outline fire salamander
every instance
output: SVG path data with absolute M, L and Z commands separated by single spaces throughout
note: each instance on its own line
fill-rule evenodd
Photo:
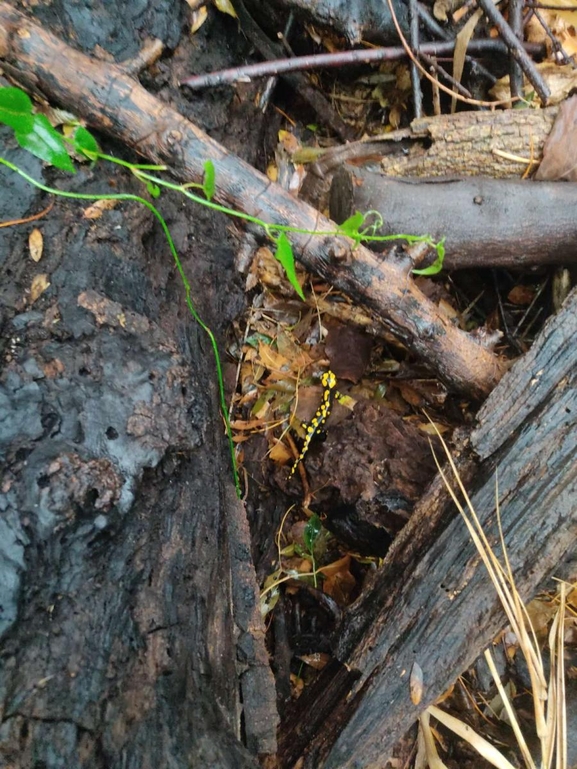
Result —
M 289 479 L 295 473 L 296 469 L 306 454 L 314 437 L 319 433 L 330 414 L 335 397 L 341 397 L 339 392 L 336 389 L 336 376 L 330 369 L 321 376 L 321 383 L 324 389 L 321 403 L 314 416 L 308 424 L 303 424 L 306 433 L 302 449 L 289 474 Z

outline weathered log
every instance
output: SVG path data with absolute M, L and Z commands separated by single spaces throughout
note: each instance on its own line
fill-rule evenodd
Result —
M 564 182 L 529 182 L 472 177 L 448 180 L 438 179 L 395 179 L 365 169 L 344 165 L 333 176 L 330 197 L 330 215 L 336 222 L 343 222 L 356 211 L 378 211 L 385 221 L 378 233 L 384 235 L 411 232 L 429 234 L 437 240 L 446 236 L 446 255 L 444 264 L 447 269 L 498 267 L 525 269 L 533 265 L 574 263 L 577 259 L 577 223 L 574 212 L 577 208 L 577 185 Z
M 201 181 L 206 160 L 212 160 L 216 169 L 217 189 L 215 198 L 269 222 L 326 233 L 334 230 L 334 225 L 313 209 L 300 202 L 245 163 L 231 155 L 183 116 L 152 96 L 116 66 L 95 61 L 68 47 L 5 3 L 0 3 L 0 55 L 14 68 L 31 76 L 48 96 L 61 102 L 84 117 L 90 125 L 101 128 L 155 161 L 167 163 L 178 177 L 187 181 Z M 377 312 L 406 345 L 433 368 L 450 386 L 478 397 L 487 395 L 503 373 L 503 365 L 494 355 L 444 317 L 410 279 L 410 266 L 406 260 L 393 257 L 380 261 L 364 246 L 353 250 L 350 239 L 296 232 L 290 234 L 297 257 L 307 268 Z
M 314 685 L 300 697 L 289 725 L 284 732 L 280 752 L 283 767 L 291 767 L 300 757 L 305 767 L 340 769 L 382 765 L 395 744 L 425 708 L 436 700 L 490 643 L 505 621 L 498 599 L 460 517 L 450 505 L 443 504 L 438 478 L 431 493 L 398 538 L 370 587 L 346 613 L 337 638 L 336 656 Z M 527 599 L 560 564 L 563 558 L 574 551 L 577 534 L 577 510 L 574 503 L 577 490 L 577 291 L 572 292 L 560 313 L 548 321 L 529 353 L 508 372 L 483 407 L 470 444 L 482 459 L 475 472 L 471 459 L 461 459 L 472 502 L 490 540 L 499 551 L 494 478 L 498 476 L 501 521 L 513 574 L 521 596 Z M 424 693 L 420 705 L 411 702 L 409 676 L 414 662 L 423 669 Z
M 558 112 L 557 106 L 538 110 L 503 110 L 488 112 L 469 111 L 454 114 L 420 118 L 413 121 L 408 129 L 403 129 L 325 150 L 311 167 L 312 177 L 324 178 L 347 161 L 375 160 L 381 156 L 380 169 L 388 176 L 450 177 L 457 176 L 489 176 L 493 178 L 520 178 L 526 170 L 533 171 L 542 158 L 543 148 Z

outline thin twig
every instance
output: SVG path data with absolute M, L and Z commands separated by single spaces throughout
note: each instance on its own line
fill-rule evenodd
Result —
M 546 105 L 550 94 L 550 90 L 538 71 L 522 45 L 501 13 L 497 8 L 492 0 L 478 0 L 479 5 L 489 19 L 497 28 L 501 36 L 506 43 L 510 50 L 511 54 L 519 64 L 525 74 L 535 89 L 543 105 Z
M 447 41 L 454 40 L 454 35 L 451 35 L 448 30 L 441 26 L 432 15 L 427 7 L 418 2 L 419 15 L 421 20 L 431 33 L 435 35 L 442 40 Z M 466 55 L 465 60 L 471 68 L 472 73 L 483 77 L 493 86 L 497 79 L 488 69 L 471 56 Z
M 224 85 L 241 81 L 245 82 L 253 78 L 321 68 L 333 68 L 349 66 L 355 63 L 372 63 L 404 59 L 408 55 L 404 47 L 397 46 L 368 49 L 358 49 L 335 53 L 329 53 L 269 61 L 188 77 L 180 83 L 194 90 Z M 506 54 L 509 48 L 501 41 L 491 39 L 470 41 L 468 50 L 474 54 L 497 53 Z M 432 56 L 444 56 L 453 54 L 455 44 L 453 40 L 440 43 L 426 43 L 421 46 L 420 51 Z M 525 48 L 534 55 L 543 55 L 545 51 L 544 45 L 526 43 Z
M 439 64 L 437 60 L 424 54 L 421 51 L 420 57 L 430 69 L 438 75 L 442 77 L 461 94 L 465 97 L 472 98 L 471 92 L 455 79 Z
M 509 23 L 514 34 L 522 42 L 523 40 L 523 0 L 509 0 Z M 523 96 L 523 72 L 519 64 L 511 54 L 510 61 L 510 90 L 512 98 Z
M 258 106 L 263 113 L 266 112 L 270 99 L 278 82 L 278 77 L 273 75 L 268 79 L 259 99 Z M 283 41 L 287 41 L 292 29 L 294 22 L 294 13 L 291 9 L 282 36 Z
M 423 116 L 422 100 L 422 92 L 419 71 L 415 63 L 411 61 L 410 70 L 413 95 L 414 116 L 417 120 Z M 410 41 L 414 52 L 419 52 L 419 18 L 417 0 L 409 0 Z
M 564 64 L 571 64 L 574 68 L 575 64 L 572 59 L 565 51 L 561 43 L 551 29 L 543 17 L 539 12 L 536 6 L 532 6 L 532 12 L 543 28 L 546 34 L 551 42 L 553 50 L 556 56 L 562 58 Z
M 329 127 L 344 141 L 352 140 L 355 135 L 354 130 L 346 124 L 330 103 L 321 92 L 314 88 L 307 77 L 296 71 L 282 73 L 273 68 L 262 74 L 273 75 L 282 74 L 292 89 L 300 95 L 316 112 L 321 122 Z M 285 49 L 281 44 L 271 41 L 252 17 L 241 0 L 235 0 L 235 7 L 243 32 L 250 40 L 265 60 L 276 60 L 285 55 Z M 246 77 L 240 78 L 246 81 Z
M 392 0 L 383 0 L 388 6 L 397 34 L 408 57 L 417 65 L 420 70 L 430 81 L 434 87 L 439 89 L 453 97 L 454 101 L 460 101 L 475 106 L 487 106 L 494 107 L 503 104 L 510 105 L 510 100 L 496 101 L 469 99 L 462 96 L 456 91 L 446 87 L 436 78 L 427 71 L 416 59 L 409 46 L 401 27 L 394 8 Z

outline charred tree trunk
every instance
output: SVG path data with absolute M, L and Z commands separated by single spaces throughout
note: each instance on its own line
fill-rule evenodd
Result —
M 23 769 L 108 769 L 154 766 L 178 769 L 258 766 L 257 755 L 276 752 L 276 710 L 274 685 L 266 653 L 244 509 L 235 495 L 219 410 L 212 353 L 207 338 L 188 313 L 178 274 L 166 254 L 166 244 L 154 218 L 136 202 L 86 213 L 87 204 L 57 200 L 49 215 L 29 225 L 0 229 L 0 715 L 0 765 Z M 234 290 L 233 252 L 223 217 L 201 211 L 191 218 L 168 194 L 159 203 L 177 241 L 202 316 L 217 333 L 238 312 L 242 299 Z M 16 220 L 45 208 L 50 200 L 19 177 L 1 170 L 0 200 L 3 220 Z M 108 189 L 127 189 L 127 174 L 85 166 L 74 176 L 57 180 L 62 188 L 87 193 Z M 53 172 L 21 149 L 6 129 L 2 134 L 2 153 L 36 178 L 50 183 Z M 31 261 L 26 239 L 33 226 L 41 229 L 45 246 L 39 264 Z M 32 296 L 30 286 L 39 274 L 44 291 Z
M 2 462 L 2 535 L 0 539 L 2 626 L 0 690 L 2 721 L 0 763 L 20 767 L 108 767 L 155 765 L 180 767 L 255 766 L 255 753 L 275 752 L 275 697 L 257 609 L 256 582 L 249 558 L 249 539 L 242 508 L 233 492 L 229 460 L 223 445 L 210 348 L 183 306 L 181 289 L 169 265 L 158 268 L 159 234 L 136 204 L 103 215 L 102 221 L 79 220 L 77 203 L 58 203 L 43 228 L 46 251 L 41 267 L 49 277 L 50 288 L 31 306 L 22 299 L 32 272 L 21 234 L 3 238 L 11 253 L 3 266 L 3 301 L 6 341 L 0 385 L 0 451 Z M 250 751 L 241 744 L 242 699 L 248 709 L 244 725 Z M 203 280 L 192 253 L 187 266 L 200 284 Z

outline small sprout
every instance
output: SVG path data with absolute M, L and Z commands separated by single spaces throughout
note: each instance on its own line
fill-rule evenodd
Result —
M 207 159 L 204 164 L 204 176 L 202 188 L 205 195 L 208 201 L 211 201 L 215 192 L 215 170 L 213 162 Z
M 73 137 L 74 147 L 77 151 L 86 156 L 91 160 L 96 160 L 100 150 L 98 144 L 93 136 L 87 129 L 82 126 L 77 126 L 74 132 Z
M 294 257 L 291 244 L 286 235 L 281 232 L 276 241 L 276 250 L 274 256 L 280 262 L 284 269 L 288 279 L 300 298 L 304 301 L 305 297 L 298 281 L 296 273 Z

